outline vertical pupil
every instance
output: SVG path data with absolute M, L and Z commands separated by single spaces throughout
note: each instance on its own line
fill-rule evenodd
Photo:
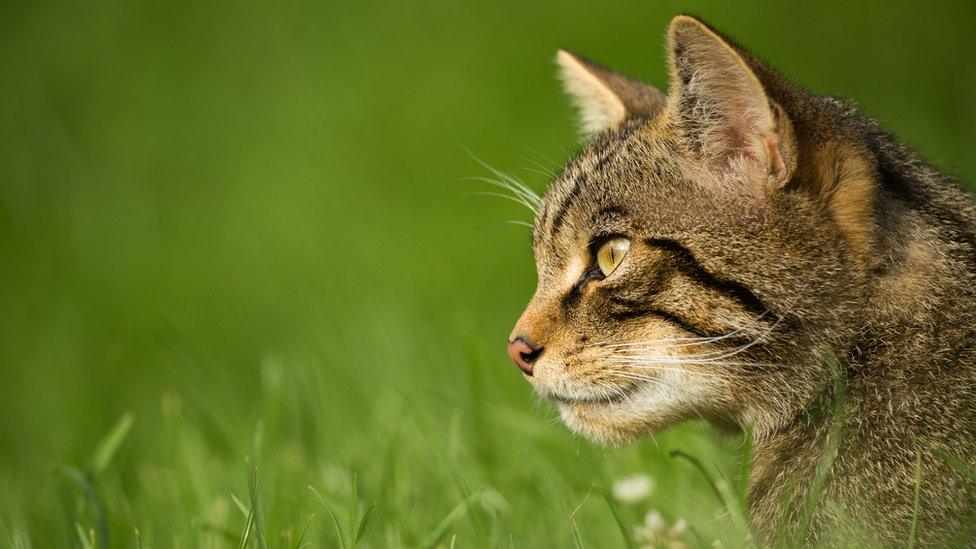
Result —
M 597 258 L 599 267 L 603 272 L 607 276 L 616 269 L 617 265 L 621 262 L 629 247 L 629 241 L 621 238 L 616 238 L 608 241 L 601 246 L 597 254 Z

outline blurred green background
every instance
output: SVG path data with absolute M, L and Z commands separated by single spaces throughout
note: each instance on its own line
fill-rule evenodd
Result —
M 465 176 L 490 176 L 464 149 L 538 188 L 576 146 L 572 114 L 554 77 L 554 51 L 564 46 L 665 87 L 663 36 L 670 17 L 682 12 L 698 13 L 811 90 L 850 97 L 936 164 L 969 181 L 976 172 L 976 5 L 972 2 L 601 2 L 265 2 L 104 0 L 100 2 L 4 2 L 0 13 L 0 546 L 226 547 L 241 542 L 272 546 L 339 545 L 329 506 L 348 546 L 371 504 L 359 544 L 376 546 L 494 546 L 599 546 L 618 545 L 655 509 L 668 523 L 686 518 L 685 543 L 737 542 L 727 516 L 691 463 L 667 455 L 678 448 L 734 480 L 741 439 L 718 439 L 703 425 L 682 426 L 626 449 L 598 448 L 567 433 L 551 407 L 535 397 L 504 354 L 503 341 L 535 286 L 527 229 L 505 221 L 529 221 L 528 212 L 507 201 L 467 194 L 489 188 Z M 648 475 L 655 483 L 647 500 L 616 503 L 619 524 L 601 492 L 634 473 Z M 134 418 L 127 436 L 99 443 L 122 418 Z

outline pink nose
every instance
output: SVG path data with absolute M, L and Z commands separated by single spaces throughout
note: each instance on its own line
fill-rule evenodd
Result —
M 508 343 L 507 350 L 509 356 L 524 373 L 529 376 L 533 376 L 533 365 L 545 349 L 541 347 L 537 348 L 532 347 L 524 338 L 518 337 Z

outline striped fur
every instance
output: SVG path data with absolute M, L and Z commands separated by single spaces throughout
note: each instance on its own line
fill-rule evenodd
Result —
M 755 439 L 750 505 L 760 535 L 770 544 L 777 535 L 795 535 L 816 468 L 829 447 L 832 418 L 842 417 L 842 429 L 822 500 L 805 541 L 829 543 L 833 535 L 853 535 L 835 510 L 862 525 L 875 541 L 892 544 L 907 540 L 913 511 L 916 454 L 921 455 L 921 508 L 917 539 L 937 545 L 965 539 L 976 499 L 975 486 L 937 454 L 942 448 L 972 468 L 976 461 L 976 200 L 951 178 L 931 168 L 845 102 L 812 95 L 790 83 L 746 51 L 693 17 L 679 16 L 669 27 L 670 90 L 667 96 L 580 58 L 562 58 L 563 76 L 588 118 L 589 140 L 552 183 L 538 212 L 533 237 L 538 273 L 538 289 L 512 333 L 543 349 L 530 380 L 538 392 L 555 400 L 568 427 L 596 441 L 623 444 L 685 420 L 703 418 L 724 430 L 751 430 Z M 620 266 L 605 278 L 594 265 L 595 249 L 610 236 L 628 237 L 633 244 Z M 846 387 L 842 416 L 837 416 L 836 375 Z M 839 373 L 831 369 L 831 355 L 841 364 Z

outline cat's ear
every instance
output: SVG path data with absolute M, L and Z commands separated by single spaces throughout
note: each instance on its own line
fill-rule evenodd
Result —
M 662 93 L 654 87 L 631 79 L 565 50 L 559 50 L 556 59 L 565 90 L 579 111 L 580 123 L 583 134 L 592 134 L 614 126 L 632 116 L 646 116 L 656 113 L 664 104 L 665 99 Z
M 791 124 L 783 111 L 768 94 L 743 53 L 719 34 L 697 19 L 683 15 L 673 18 L 668 33 L 670 80 L 669 108 L 691 149 L 710 170 L 726 179 L 752 182 L 760 178 L 779 186 L 787 181 L 793 169 Z

